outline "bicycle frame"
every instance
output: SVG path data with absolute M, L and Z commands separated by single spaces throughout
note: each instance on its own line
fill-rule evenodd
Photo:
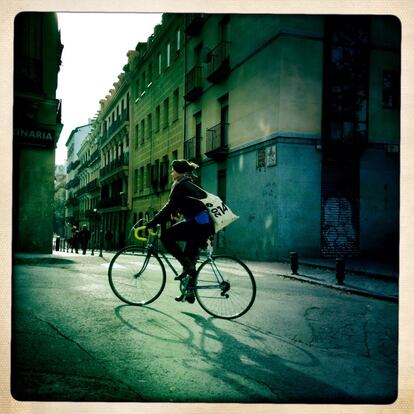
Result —
M 151 253 L 161 257 L 165 262 L 174 274 L 176 277 L 179 274 L 173 265 L 164 252 L 160 251 L 158 247 L 158 243 L 160 235 L 161 227 L 158 225 L 155 232 L 150 229 L 148 231 L 150 237 L 143 237 L 139 235 L 140 231 L 146 230 L 146 226 L 136 227 L 134 226 L 132 229 L 134 233 L 136 239 L 147 243 L 145 248 L 148 252 L 148 260 Z M 214 262 L 214 259 L 212 255 L 212 247 L 211 240 L 208 240 L 208 247 L 206 255 L 205 253 L 206 258 L 212 269 L 218 284 L 219 285 L 212 285 L 200 287 L 196 289 L 216 289 L 219 287 L 223 289 L 223 283 L 226 283 L 223 278 L 223 277 Z
M 174 299 L 182 301 L 193 303 L 195 298 L 202 308 L 212 316 L 227 319 L 233 319 L 244 315 L 252 306 L 256 296 L 256 285 L 252 273 L 242 261 L 229 255 L 213 255 L 212 239 L 208 238 L 206 248 L 200 249 L 200 255 L 197 261 L 197 271 L 194 281 L 188 274 L 184 277 L 175 277 L 179 282 L 180 296 Z M 131 228 L 135 238 L 144 244 L 127 246 L 117 252 L 111 261 L 108 271 L 108 276 L 111 289 L 117 297 L 128 304 L 141 306 L 152 302 L 160 296 L 166 284 L 166 270 L 170 268 L 173 275 L 180 276 L 173 259 L 159 244 L 161 226 L 157 227 L 156 231 L 149 229 L 145 226 L 137 227 L 142 220 Z M 141 280 L 135 282 L 134 278 Z M 135 260 L 133 255 L 138 255 Z M 131 253 L 132 259 L 128 258 Z M 116 262 L 120 266 L 115 266 Z

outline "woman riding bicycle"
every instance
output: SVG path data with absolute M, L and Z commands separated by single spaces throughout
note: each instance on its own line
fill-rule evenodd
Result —
M 168 201 L 155 217 L 147 223 L 147 228 L 154 228 L 158 224 L 165 223 L 177 216 L 182 215 L 184 220 L 177 223 L 163 231 L 161 235 L 161 240 L 167 251 L 171 254 L 180 262 L 183 267 L 183 273 L 174 279 L 179 280 L 189 274 L 190 280 L 188 287 L 189 290 L 194 289 L 194 284 L 196 273 L 195 265 L 198 251 L 198 249 L 204 245 L 210 235 L 214 234 L 214 226 L 205 205 L 199 200 L 205 197 L 205 193 L 193 184 L 194 177 L 193 172 L 199 165 L 185 160 L 175 160 L 171 163 L 173 183 Z M 195 299 L 194 294 L 186 297 L 187 302 L 194 303 Z M 186 241 L 184 252 L 178 244 L 177 241 Z M 180 301 L 182 296 L 175 299 Z

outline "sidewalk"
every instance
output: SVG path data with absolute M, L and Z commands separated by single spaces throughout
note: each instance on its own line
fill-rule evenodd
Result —
M 327 287 L 343 291 L 349 293 L 362 295 L 395 302 L 398 302 L 399 283 L 398 270 L 389 264 L 368 260 L 359 260 L 353 259 L 345 260 L 345 275 L 342 285 L 338 283 L 336 275 L 336 264 L 335 259 L 305 259 L 299 260 L 299 266 L 297 274 L 292 274 L 290 262 L 260 262 L 246 261 L 253 273 L 260 273 L 273 274 Z
M 399 279 L 398 270 L 387 263 L 383 263 L 378 261 L 350 259 L 345 261 L 345 277 L 342 284 L 338 284 L 336 277 L 336 264 L 335 259 L 299 259 L 298 274 L 292 274 L 290 262 L 286 261 L 272 262 L 244 261 L 255 276 L 266 275 L 272 275 L 290 278 L 305 282 L 343 291 L 349 293 L 362 295 L 389 301 L 398 302 L 398 285 Z M 16 254 L 13 260 L 13 264 L 27 264 L 31 265 L 42 264 L 57 265 L 69 261 L 89 263 L 103 260 L 109 263 L 115 253 L 103 251 L 103 257 L 99 257 L 99 251 L 95 251 L 92 257 L 90 249 L 86 255 L 66 252 L 54 252 L 50 254 L 28 254 L 22 253 Z

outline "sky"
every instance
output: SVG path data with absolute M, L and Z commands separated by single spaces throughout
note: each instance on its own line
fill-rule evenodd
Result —
M 127 55 L 128 50 L 134 50 L 138 42 L 146 42 L 148 38 L 153 32 L 155 26 L 161 22 L 161 14 L 155 13 L 58 13 L 59 28 L 61 33 L 61 41 L 63 45 L 62 60 L 58 78 L 57 98 L 62 100 L 62 122 L 64 126 L 59 139 L 56 151 L 56 165 L 63 165 L 67 157 L 66 142 L 72 130 L 87 123 L 94 118 L 100 107 L 99 101 L 105 97 L 113 86 L 128 60 Z

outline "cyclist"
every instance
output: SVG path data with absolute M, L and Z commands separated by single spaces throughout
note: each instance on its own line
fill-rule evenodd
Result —
M 158 224 L 162 224 L 178 216 L 182 216 L 185 219 L 164 230 L 161 235 L 161 240 L 167 251 L 175 257 L 183 267 L 183 272 L 174 279 L 179 281 L 187 275 L 191 276 L 187 290 L 194 292 L 194 286 L 196 271 L 195 265 L 198 249 L 204 245 L 210 235 L 214 234 L 214 226 L 205 205 L 199 200 L 206 197 L 205 193 L 192 183 L 196 176 L 192 173 L 199 166 L 195 163 L 182 159 L 171 162 L 173 183 L 168 201 L 156 215 L 147 224 L 147 228 L 154 228 Z M 193 292 L 185 299 L 190 303 L 194 303 L 195 299 Z M 177 241 L 186 241 L 184 252 L 178 244 Z M 176 298 L 177 301 L 182 301 L 182 296 Z

